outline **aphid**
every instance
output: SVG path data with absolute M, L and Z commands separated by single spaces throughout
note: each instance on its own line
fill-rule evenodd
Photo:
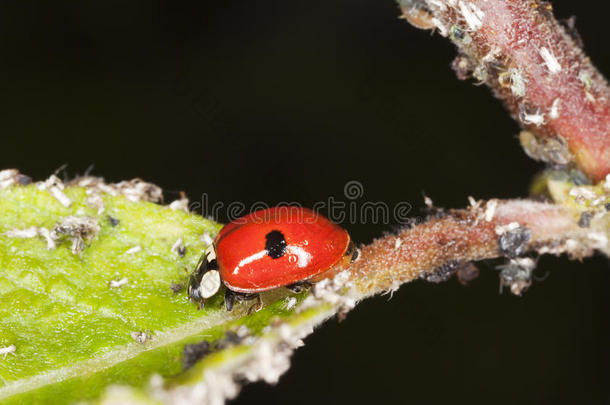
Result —
M 140 344 L 143 344 L 152 338 L 151 333 L 148 331 L 139 331 L 137 332 L 131 332 L 131 334 L 130 334 L 134 341 Z
M 500 293 L 502 293 L 503 287 L 508 286 L 512 294 L 519 296 L 531 286 L 533 273 L 536 266 L 536 262 L 534 259 L 527 257 L 510 259 L 508 263 L 497 267 L 501 270 L 500 275 Z
M 16 350 L 16 346 L 14 345 L 8 345 L 10 346 L 0 347 L 0 355 L 4 355 L 3 359 L 6 359 L 7 354 L 14 354 Z
M 420 277 L 422 279 L 429 282 L 436 283 L 446 282 L 453 276 L 460 266 L 460 262 L 456 260 L 451 260 L 434 269 L 432 272 L 422 274 Z
M 115 226 L 119 225 L 120 221 L 120 220 L 115 218 L 111 216 L 107 216 L 108 220 L 111 226 L 115 227 Z
M 196 364 L 199 360 L 208 355 L 211 351 L 210 344 L 204 340 L 198 343 L 185 345 L 183 352 L 183 370 L 189 369 Z
M 498 241 L 499 250 L 502 255 L 508 258 L 514 258 L 523 254 L 526 250 L 532 235 L 532 230 L 520 226 L 515 229 L 505 231 L 499 236 Z
M 479 269 L 471 262 L 467 262 L 460 266 L 457 271 L 457 278 L 461 285 L 467 286 L 471 282 L 476 279 L 479 275 Z
M 124 285 L 128 284 L 128 279 L 125 277 L 122 278 L 118 280 L 112 280 L 108 283 L 110 288 L 118 288 Z
M 171 283 L 170 286 L 170 290 L 175 294 L 179 293 L 183 288 L 183 285 L 179 283 Z
M 420 29 L 434 29 L 436 26 L 432 13 L 424 6 L 423 2 L 415 0 L 400 0 L 399 5 L 403 14 L 401 17 L 407 20 L 412 25 Z
M 586 212 L 582 212 L 581 216 L 578 222 L 578 226 L 582 228 L 586 228 L 590 227 L 591 220 L 593 216 L 592 212 L 584 211 Z
M 258 293 L 281 287 L 301 288 L 307 285 L 332 276 L 341 268 L 357 258 L 359 251 L 355 247 L 347 231 L 316 212 L 305 208 L 290 206 L 281 206 L 258 211 L 237 219 L 222 228 L 211 245 L 202 256 L 195 270 L 189 279 L 188 294 L 191 300 L 203 305 L 205 301 L 217 293 L 223 283 L 226 287 L 225 298 L 225 307 L 231 311 L 235 301 L 242 301 L 256 298 L 260 300 Z

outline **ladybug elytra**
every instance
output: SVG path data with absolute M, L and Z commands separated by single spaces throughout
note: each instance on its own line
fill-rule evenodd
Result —
M 351 240 L 347 231 L 316 212 L 306 208 L 291 206 L 280 206 L 257 211 L 237 219 L 223 227 L 210 246 L 202 256 L 189 281 L 188 294 L 191 299 L 200 304 L 217 293 L 223 283 L 226 287 L 225 298 L 225 305 L 228 310 L 232 309 L 235 300 L 260 299 L 258 293 L 286 286 L 294 291 L 305 285 L 333 276 L 338 270 L 357 258 L 358 251 Z

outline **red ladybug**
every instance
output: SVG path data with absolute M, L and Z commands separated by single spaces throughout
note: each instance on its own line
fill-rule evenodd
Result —
M 338 269 L 357 258 L 358 252 L 346 231 L 323 216 L 309 209 L 291 206 L 280 206 L 258 211 L 237 219 L 223 227 L 208 250 L 204 253 L 189 281 L 188 294 L 193 301 L 203 304 L 205 300 L 216 294 L 220 288 L 222 282 L 226 286 L 225 303 L 227 310 L 231 310 L 236 299 L 241 300 L 258 298 L 258 293 L 280 287 L 287 287 L 297 292 L 303 285 L 333 276 Z

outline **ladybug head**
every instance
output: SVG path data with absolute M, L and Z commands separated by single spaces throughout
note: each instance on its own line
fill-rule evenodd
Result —
M 221 284 L 221 280 L 213 245 L 211 245 L 202 256 L 195 270 L 192 274 L 189 280 L 188 290 L 188 294 L 191 299 L 196 302 L 202 302 L 202 300 L 209 298 L 216 294 L 220 288 Z

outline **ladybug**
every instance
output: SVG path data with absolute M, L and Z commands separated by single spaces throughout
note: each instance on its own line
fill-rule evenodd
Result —
M 346 230 L 314 211 L 306 208 L 291 206 L 280 206 L 257 211 L 239 218 L 223 227 L 210 246 L 202 256 L 195 270 L 190 277 L 188 287 L 188 295 L 191 300 L 203 306 L 206 300 L 218 292 L 222 283 L 226 287 L 224 303 L 227 310 L 231 310 L 236 299 L 242 301 L 257 298 L 260 309 L 261 303 L 258 293 L 282 287 L 286 287 L 297 292 L 304 286 L 332 276 L 340 269 L 357 258 L 359 253 Z

